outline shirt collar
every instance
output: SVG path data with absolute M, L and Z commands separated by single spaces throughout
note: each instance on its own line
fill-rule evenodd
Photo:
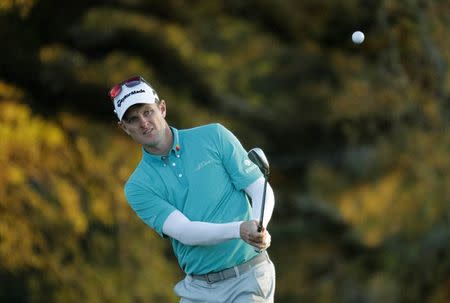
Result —
M 175 156 L 177 156 L 181 155 L 181 145 L 179 137 L 179 132 L 176 128 L 172 127 L 170 127 L 172 131 L 173 137 L 173 144 L 171 150 L 172 154 L 173 152 Z
M 173 144 L 170 150 L 169 151 L 168 155 L 156 155 L 152 154 L 147 151 L 142 147 L 143 155 L 144 160 L 149 161 L 161 161 L 164 157 L 173 155 L 177 157 L 180 157 L 182 153 L 181 143 L 180 142 L 179 133 L 178 129 L 174 128 L 175 127 L 170 127 L 171 130 L 173 135 Z

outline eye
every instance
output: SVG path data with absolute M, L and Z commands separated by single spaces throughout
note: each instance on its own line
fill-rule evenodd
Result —
M 132 124 L 138 121 L 138 118 L 136 116 L 132 116 L 134 117 L 131 117 L 127 119 L 127 123 Z

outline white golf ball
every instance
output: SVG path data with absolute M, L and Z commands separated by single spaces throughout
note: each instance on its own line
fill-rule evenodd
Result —
M 365 37 L 363 32 L 359 31 L 355 31 L 352 35 L 352 41 L 357 44 L 359 44 L 363 42 Z

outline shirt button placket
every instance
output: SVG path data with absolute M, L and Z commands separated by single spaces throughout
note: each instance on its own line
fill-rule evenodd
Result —
M 172 166 L 174 169 L 174 171 L 178 178 L 181 183 L 186 184 L 186 180 L 181 163 L 181 157 L 178 153 L 172 164 Z
M 163 160 L 163 166 L 166 167 L 167 165 L 167 158 L 168 157 L 164 156 L 162 157 L 161 158 L 162 162 Z
M 181 178 L 183 176 L 181 172 L 178 170 L 178 177 Z M 176 166 L 177 166 L 175 162 L 173 162 L 172 165 L 174 168 L 174 170 Z

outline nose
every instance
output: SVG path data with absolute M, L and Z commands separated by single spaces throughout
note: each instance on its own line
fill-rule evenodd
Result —
M 147 128 L 147 127 L 149 123 L 145 117 L 141 116 L 139 117 L 140 127 L 144 129 Z

